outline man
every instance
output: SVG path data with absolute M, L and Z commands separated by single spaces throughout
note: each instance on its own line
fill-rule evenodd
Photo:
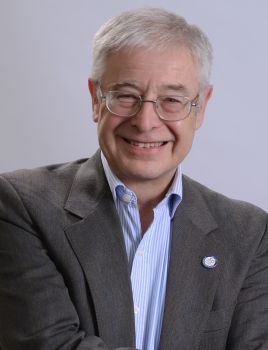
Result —
M 97 123 L 100 149 L 92 158 L 69 163 L 2 174 L 0 185 L 0 350 L 7 350 L 74 350 L 120 349 L 165 350 L 268 350 L 268 247 L 267 214 L 253 205 L 229 199 L 206 188 L 182 174 L 181 164 L 191 147 L 195 132 L 202 124 L 207 103 L 212 93 L 209 77 L 212 54 L 208 39 L 197 27 L 189 25 L 183 18 L 163 10 L 148 8 L 124 13 L 108 21 L 96 35 L 93 54 L 93 67 L 89 87 L 92 98 L 93 120 Z

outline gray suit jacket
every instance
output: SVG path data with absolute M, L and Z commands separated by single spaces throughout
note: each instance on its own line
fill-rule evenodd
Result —
M 64 349 L 93 350 L 135 347 L 135 336 L 131 284 L 121 227 L 109 188 L 103 171 L 98 152 L 93 158 L 66 164 L 50 166 L 32 170 L 24 170 L 2 175 L 0 179 L 0 350 L 49 350 Z M 268 350 L 268 247 L 267 214 L 252 205 L 228 199 L 183 176 L 183 200 L 174 217 L 171 253 L 167 286 L 165 310 L 159 350 Z M 218 265 L 212 269 L 205 268 L 201 262 L 203 257 L 212 255 L 218 257 Z

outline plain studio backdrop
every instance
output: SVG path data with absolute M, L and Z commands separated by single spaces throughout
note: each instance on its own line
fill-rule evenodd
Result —
M 191 152 L 182 165 L 185 173 L 213 189 L 231 197 L 248 201 L 268 210 L 267 188 L 268 172 L 267 151 L 268 115 L 267 111 L 268 45 L 267 37 L 268 29 L 268 2 L 264 0 L 253 1 L 249 0 L 182 0 L 136 1 L 116 0 L 106 1 L 74 0 L 0 0 L 0 41 L 1 45 L 0 66 L 0 173 L 21 168 L 29 168 L 52 163 L 60 163 L 79 158 L 89 157 L 97 148 L 96 126 L 91 120 L 91 103 L 87 88 L 87 79 L 90 74 L 91 60 L 91 48 L 93 35 L 103 22 L 124 10 L 145 6 L 160 6 L 184 16 L 189 22 L 199 25 L 209 37 L 214 48 L 214 64 L 212 78 L 214 94 L 208 106 L 205 123 L 198 132 Z

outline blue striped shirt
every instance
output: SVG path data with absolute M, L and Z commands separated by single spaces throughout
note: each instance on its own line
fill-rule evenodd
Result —
M 131 279 L 134 306 L 134 310 L 136 338 L 136 345 L 137 349 L 146 350 L 157 350 L 160 338 L 164 309 L 167 276 L 172 228 L 172 221 L 175 211 L 182 199 L 182 182 L 181 167 L 179 166 L 174 179 L 166 195 L 160 203 L 153 209 L 154 217 L 152 222 L 143 236 L 142 235 L 140 219 L 136 195 L 123 184 L 112 172 L 103 154 L 102 155 L 102 161 L 107 180 L 111 189 L 122 227 L 128 260 Z

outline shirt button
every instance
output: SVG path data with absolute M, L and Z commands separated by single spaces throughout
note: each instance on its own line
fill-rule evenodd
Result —
M 144 250 L 138 250 L 137 253 L 138 256 L 144 256 L 144 252 L 145 254 Z
M 139 310 L 140 311 L 139 307 L 135 305 L 134 308 L 134 313 L 137 314 L 138 314 Z
M 121 198 L 125 203 L 130 203 L 131 199 L 131 195 L 127 193 L 124 193 Z

